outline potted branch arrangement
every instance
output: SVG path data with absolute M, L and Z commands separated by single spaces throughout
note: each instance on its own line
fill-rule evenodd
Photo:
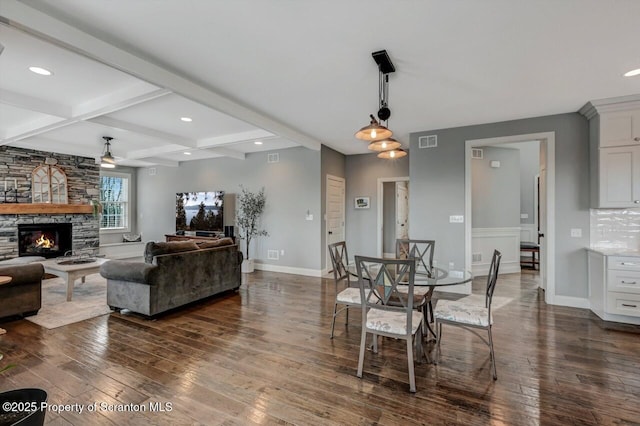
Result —
M 46 412 L 43 406 L 47 399 L 47 392 L 41 389 L 31 388 L 23 388 L 4 392 L 0 392 L 0 426 L 40 426 L 44 424 Z M 11 364 L 0 369 L 0 374 L 15 366 Z M 0 353 L 0 361 L 4 355 Z
M 264 236 L 268 236 L 267 231 L 259 229 L 258 221 L 264 210 L 266 201 L 263 187 L 259 192 L 254 193 L 241 186 L 241 191 L 236 200 L 237 209 L 236 214 L 236 226 L 238 227 L 240 238 L 245 241 L 245 256 L 242 265 L 242 273 L 250 273 L 254 271 L 254 259 L 250 258 L 250 243 L 253 237 Z

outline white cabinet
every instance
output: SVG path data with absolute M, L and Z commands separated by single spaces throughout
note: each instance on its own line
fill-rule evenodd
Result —
M 635 144 L 640 146 L 640 110 L 629 110 L 629 111 L 602 113 L 600 121 L 600 127 L 601 131 L 600 146 L 601 148 L 622 146 Z
M 599 183 L 598 187 L 599 195 L 598 197 L 599 201 L 597 207 L 606 208 L 629 207 L 640 207 L 640 143 L 639 146 L 627 146 L 604 148 L 599 148 Z
M 591 310 L 604 320 L 640 324 L 640 256 L 632 256 L 606 255 L 595 250 L 588 250 L 588 272 L 590 303 Z
M 621 98 L 616 98 L 608 100 L 592 101 L 579 111 L 589 119 L 590 139 L 591 204 L 593 208 L 640 208 L 640 94 Z

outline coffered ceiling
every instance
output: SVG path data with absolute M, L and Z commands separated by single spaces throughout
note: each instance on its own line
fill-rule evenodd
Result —
M 0 144 L 95 157 L 101 156 L 104 136 L 113 136 L 112 151 L 122 166 L 177 165 L 182 161 L 223 156 L 242 159 L 246 153 L 301 145 L 317 151 L 322 143 L 346 154 L 367 152 L 366 145 L 352 136 L 378 108 L 378 73 L 370 52 L 386 48 L 398 71 L 390 75 L 390 128 L 407 149 L 409 132 L 577 111 L 586 101 L 640 93 L 640 77 L 623 77 L 624 72 L 640 67 L 639 27 L 640 2 L 633 0 L 541 0 L 536 2 L 413 0 L 394 1 L 370 0 L 318 1 L 268 0 L 163 0 L 1 0 L 0 9 L 0 121 Z M 36 75 L 27 69 L 36 65 L 53 71 L 51 76 Z

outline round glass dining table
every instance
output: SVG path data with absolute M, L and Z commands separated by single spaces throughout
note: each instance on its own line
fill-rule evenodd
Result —
M 429 273 L 423 269 L 416 270 L 414 281 L 414 286 L 429 286 L 428 292 L 424 294 L 425 314 L 430 317 L 424 319 L 428 330 L 436 339 L 437 336 L 430 324 L 433 320 L 433 310 L 431 301 L 433 292 L 437 287 L 441 287 L 464 284 L 473 281 L 473 274 L 467 270 L 452 268 L 448 269 L 434 265 Z M 348 264 L 347 270 L 352 275 L 356 277 L 358 276 L 355 262 Z

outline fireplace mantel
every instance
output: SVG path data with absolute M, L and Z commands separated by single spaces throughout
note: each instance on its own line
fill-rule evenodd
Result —
M 13 215 L 14 214 L 93 214 L 93 205 L 69 204 L 34 203 L 7 203 L 5 204 L 0 204 L 0 215 L 5 214 Z

